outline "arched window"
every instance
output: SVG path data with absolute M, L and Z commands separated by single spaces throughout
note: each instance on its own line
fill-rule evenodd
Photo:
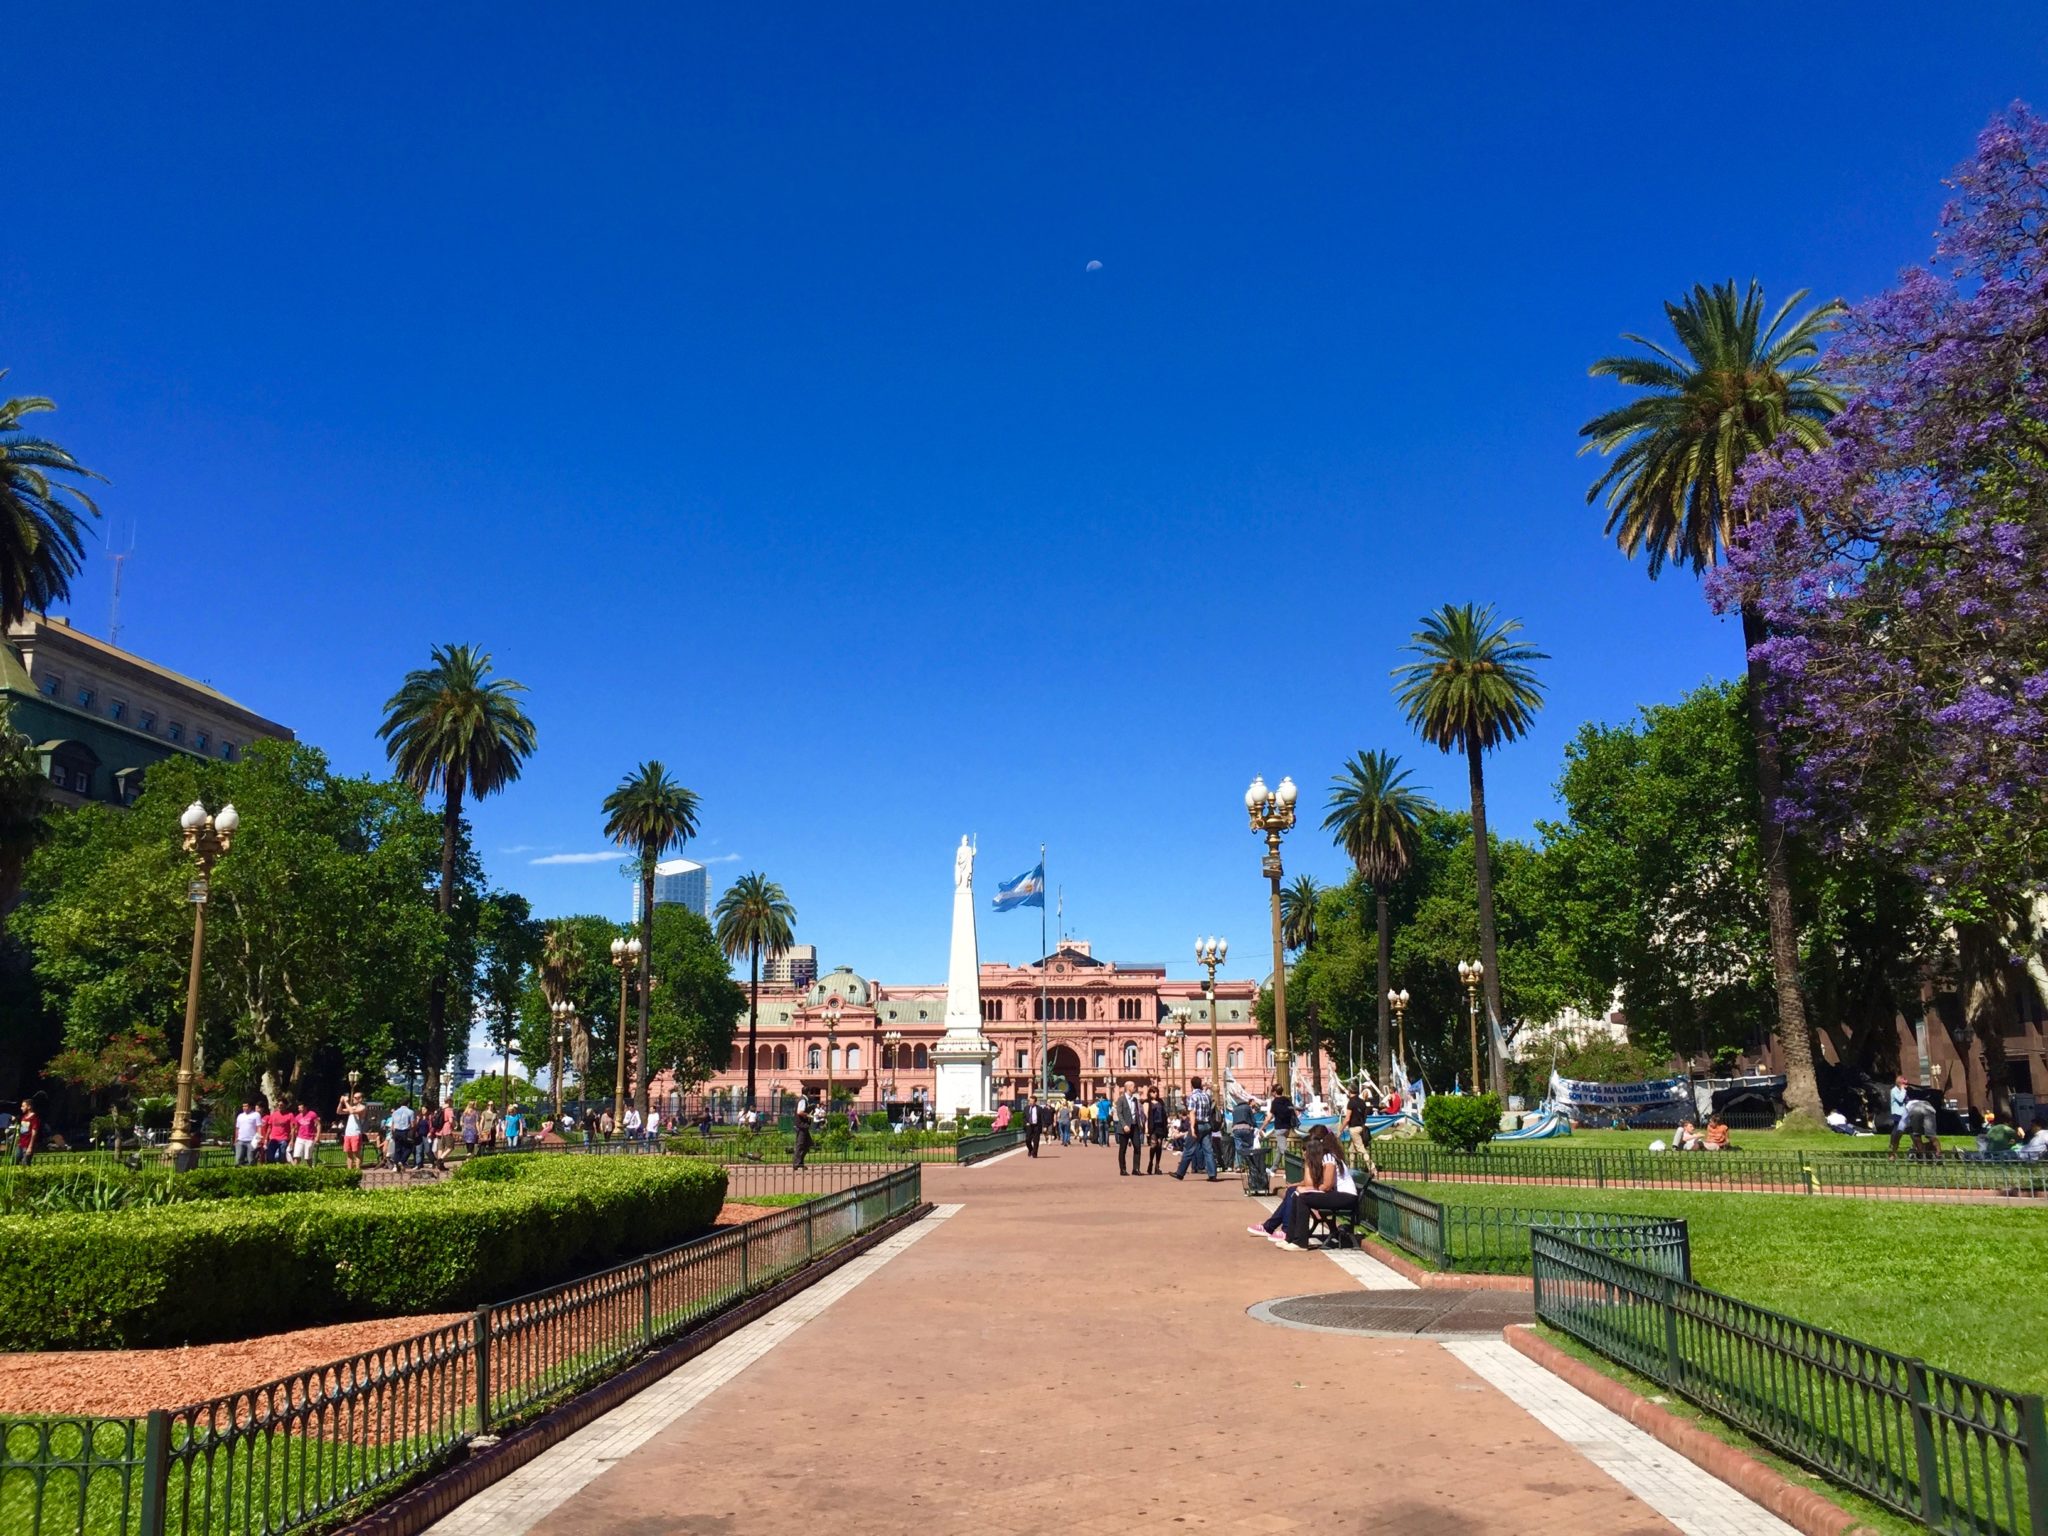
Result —
M 811 1045 L 807 1051 L 807 1070 L 814 1072 L 821 1070 L 822 1066 L 822 1051 L 819 1046 Z
M 774 1053 L 774 1066 L 776 1070 L 785 1071 L 789 1069 L 789 1060 L 788 1049 L 786 1045 L 776 1045 Z
M 1233 1068 L 1241 1068 L 1244 1064 L 1244 1053 L 1242 1047 L 1232 1047 L 1227 1052 L 1227 1061 L 1229 1066 Z
M 1202 1046 L 1197 1048 L 1196 1057 L 1196 1065 L 1203 1070 L 1208 1070 L 1211 1064 L 1209 1047 Z
M 756 1067 L 760 1070 L 770 1069 L 771 1057 L 770 1047 L 763 1045 L 756 1050 Z
M 846 1050 L 846 1066 L 849 1072 L 859 1071 L 861 1067 L 861 1054 L 859 1045 L 849 1045 Z
M 830 1047 L 831 1069 L 835 1073 L 840 1070 L 842 1063 L 842 1049 L 836 1046 Z
M 921 1044 L 914 1046 L 914 1070 L 925 1070 L 928 1066 L 928 1056 L 926 1047 Z
M 1134 1042 L 1126 1042 L 1123 1048 L 1123 1060 L 1125 1069 L 1137 1069 L 1140 1063 L 1140 1053 L 1139 1046 Z
M 735 1042 L 730 1054 L 729 1070 L 739 1071 L 744 1070 L 745 1062 L 745 1047 Z
M 1269 1072 L 1275 1068 L 1275 1050 L 1270 1044 L 1266 1049 L 1266 1067 Z

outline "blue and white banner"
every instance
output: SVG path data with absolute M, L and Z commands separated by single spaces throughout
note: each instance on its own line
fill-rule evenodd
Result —
M 1044 908 L 1044 866 L 1042 862 L 1039 866 L 998 887 L 992 899 L 992 905 L 995 911 L 1006 911 L 1024 907 Z
M 1690 1108 L 1693 1100 L 1692 1085 L 1687 1078 L 1675 1078 L 1620 1084 L 1611 1084 L 1563 1079 L 1553 1071 L 1549 1084 L 1551 1102 L 1582 1117 L 1587 1110 L 1615 1114 L 1634 1114 L 1650 1108 L 1674 1104 Z

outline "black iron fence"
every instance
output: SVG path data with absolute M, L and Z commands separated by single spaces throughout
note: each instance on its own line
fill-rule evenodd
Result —
M 1446 1206 L 1379 1182 L 1366 1185 L 1361 1198 L 1362 1224 L 1438 1269 L 1525 1275 L 1531 1270 L 1532 1233 L 1539 1229 L 1564 1230 L 1602 1251 L 1624 1255 L 1648 1268 L 1684 1279 L 1691 1277 L 1689 1230 L 1683 1219 L 1633 1214 L 1544 1209 Z
M 133 1420 L 76 1416 L 0 1421 L 0 1530 L 12 1536 L 280 1536 L 331 1520 L 446 1462 L 479 1434 L 496 1432 L 613 1373 L 735 1302 L 922 1202 L 920 1168 L 914 1165 L 863 1168 L 866 1178 L 848 1183 L 849 1168 L 753 1170 L 776 1188 L 730 1188 L 730 1195 L 803 1194 L 801 1204 L 571 1282 L 490 1306 L 458 1322 L 244 1391 Z
M 1417 1141 L 1382 1137 L 1373 1143 L 1373 1159 L 1381 1172 L 1406 1179 L 1628 1188 L 1671 1188 L 1757 1193 L 1878 1195 L 1901 1199 L 1940 1200 L 1977 1194 L 2018 1198 L 2048 1196 L 2048 1163 L 1992 1162 L 1952 1157 L 1930 1162 L 1837 1153 L 1660 1152 L 1549 1146 L 1500 1146 L 1464 1153 Z
M 1538 1318 L 1729 1421 L 1793 1459 L 1947 1536 L 2048 1536 L 2048 1439 L 2041 1396 L 2007 1391 L 1714 1292 L 1590 1241 L 1584 1232 L 1539 1225 L 1531 1230 L 1533 1283 Z
M 1006 1151 L 1024 1146 L 1025 1134 L 1021 1127 L 1013 1126 L 1004 1130 L 961 1136 L 956 1143 L 954 1161 L 963 1165 L 986 1160 Z

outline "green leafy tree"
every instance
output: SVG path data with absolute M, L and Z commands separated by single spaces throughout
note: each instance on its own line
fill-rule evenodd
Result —
M 1301 873 L 1281 893 L 1281 930 L 1283 947 L 1304 956 L 1314 948 L 1318 936 L 1318 908 L 1324 887 L 1311 875 Z M 1304 998 L 1299 1015 L 1304 1024 L 1314 1092 L 1320 1095 L 1322 1091 L 1320 1020 L 1312 998 Z
M 723 952 L 734 961 L 745 955 L 750 961 L 746 1063 L 746 1103 L 756 1103 L 756 1058 L 760 964 L 763 956 L 781 955 L 792 945 L 796 912 L 781 886 L 758 873 L 750 873 L 737 880 L 721 895 L 715 910 L 716 934 Z
M 80 465 L 66 448 L 23 429 L 25 418 L 56 409 L 53 400 L 25 395 L 0 401 L 0 628 L 64 600 L 83 560 L 82 517 L 98 517 L 98 508 L 76 482 L 104 478 Z
M 654 1071 L 669 1071 L 675 1091 L 687 1092 L 724 1067 L 729 1060 L 740 1014 L 748 996 L 731 976 L 728 962 L 710 923 L 700 914 L 676 903 L 657 906 L 652 927 L 652 971 L 654 983 L 650 1005 L 650 1058 Z
M 518 1054 L 530 1067 L 546 1061 L 560 1071 L 554 1055 L 554 1023 L 549 1006 L 559 998 L 574 1004 L 579 1027 L 586 1035 L 586 1072 L 593 1082 L 607 1083 L 612 1080 L 621 1033 L 616 975 L 610 963 L 609 945 L 622 932 L 619 924 L 609 918 L 590 914 L 549 919 L 544 926 L 538 958 L 527 967 L 519 1005 Z
M 433 818 L 403 784 L 335 775 L 323 754 L 301 743 L 257 742 L 235 763 L 176 755 L 152 766 L 144 792 L 130 810 L 89 805 L 56 819 L 50 840 L 30 859 L 17 924 L 32 950 L 45 1002 L 62 1021 L 66 1047 L 94 1054 L 114 1037 L 152 1030 L 168 1043 L 180 1040 L 192 917 L 185 893 L 193 870 L 177 836 L 178 817 L 187 803 L 236 804 L 243 826 L 211 882 L 199 1015 L 203 1070 L 230 1092 L 319 1100 L 336 1091 L 347 1067 L 377 1080 L 399 1037 L 400 1022 L 419 1015 L 441 950 L 442 928 L 430 890 L 440 840 Z
M 1526 734 L 1543 699 L 1532 665 L 1547 656 L 1519 639 L 1520 621 L 1498 619 L 1492 606 L 1448 604 L 1424 618 L 1408 649 L 1421 659 L 1396 671 L 1398 695 L 1411 725 L 1423 739 L 1445 752 L 1462 751 L 1466 755 L 1470 787 L 1483 984 L 1491 1029 L 1497 1042 L 1511 1038 L 1513 1029 L 1503 1012 L 1494 893 L 1485 812 L 1484 753 Z M 1496 1090 L 1506 1091 L 1501 1051 L 1494 1052 Z
M 520 1003 L 527 971 L 540 956 L 541 926 L 532 918 L 530 902 L 522 895 L 505 891 L 493 891 L 480 902 L 479 931 L 480 949 L 475 981 L 476 1010 L 491 1048 L 503 1057 L 503 1069 L 497 1080 L 501 1087 L 513 1082 L 511 1061 L 520 1026 Z M 496 1101 L 501 1113 L 508 1105 L 503 1094 Z
M 1412 863 L 1417 821 L 1432 805 L 1421 792 L 1408 786 L 1408 774 L 1390 752 L 1358 753 L 1332 781 L 1324 827 L 1353 862 L 1359 877 L 1374 890 L 1377 933 L 1376 1012 L 1377 1071 L 1384 1082 L 1391 1062 L 1389 1003 L 1391 958 L 1388 893 L 1407 873 Z
M 1846 310 L 1837 300 L 1792 317 L 1807 292 L 1802 290 L 1769 315 L 1758 283 L 1740 292 L 1733 283 L 1696 287 L 1681 303 L 1664 305 L 1678 351 L 1633 333 L 1623 337 L 1642 351 L 1599 359 L 1590 369 L 1637 392 L 1627 403 L 1584 424 L 1582 450 L 1612 457 L 1587 494 L 1589 503 L 1606 498 L 1609 531 L 1626 555 L 1644 554 L 1653 579 L 1668 560 L 1698 572 L 1716 563 L 1743 526 L 1768 507 L 1735 497 L 1738 479 L 1752 456 L 1811 452 L 1827 443 L 1826 423 L 1842 408 L 1842 397 L 1820 372 L 1821 343 Z M 1800 984 L 1791 855 L 1778 807 L 1783 794 L 1783 759 L 1774 728 L 1763 712 L 1765 676 L 1758 649 L 1768 635 L 1761 609 L 1752 601 L 1742 606 L 1754 748 L 1755 814 L 1760 828 L 1779 1036 L 1788 1071 L 1787 1102 L 1816 1116 L 1820 1107 L 1812 1037 Z
M 528 1104 L 535 1102 L 538 1096 L 533 1084 L 524 1078 L 514 1075 L 491 1073 L 481 1074 L 460 1086 L 453 1095 L 456 1108 L 493 1106 L 503 1113 L 507 1105 L 513 1102 Z
M 451 911 L 457 900 L 458 855 L 464 841 L 463 807 L 465 796 L 481 800 L 514 782 L 536 745 L 535 727 L 518 705 L 524 685 L 492 675 L 490 655 L 466 644 L 435 646 L 430 666 L 410 672 L 387 704 L 379 735 L 398 774 L 423 798 L 437 791 L 443 793 L 442 838 L 438 899 L 446 940 L 452 939 Z M 429 998 L 424 1085 L 427 1100 L 439 1103 L 440 1074 L 449 1056 L 448 1019 L 452 956 L 444 952 Z
M 649 977 L 651 960 L 655 870 L 661 855 L 697 834 L 699 797 L 672 779 L 659 761 L 647 761 L 626 777 L 602 804 L 607 816 L 605 832 L 615 843 L 633 850 L 639 863 L 642 955 L 640 973 L 635 1101 L 644 1121 L 648 1108 Z

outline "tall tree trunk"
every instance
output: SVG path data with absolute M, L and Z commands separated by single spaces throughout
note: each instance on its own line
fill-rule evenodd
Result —
M 748 1039 L 746 1058 L 746 1102 L 749 1109 L 757 1104 L 756 1056 L 760 954 L 760 945 L 752 945 L 750 949 L 751 970 Z
M 1986 1092 L 1993 1108 L 2008 1112 L 2011 1081 L 2005 1046 L 2007 1028 L 2019 1019 L 2015 968 L 1995 930 L 1983 923 L 1958 924 L 1958 952 L 1963 1018 L 1984 1050 Z M 1966 1081 L 1968 1048 L 1957 1048 L 1957 1055 L 1964 1060 Z
M 1387 897 L 1375 889 L 1377 940 L 1377 1080 L 1384 1091 L 1391 1081 L 1390 1002 L 1390 925 Z
M 500 1024 L 507 1029 L 503 1039 L 503 1074 L 500 1093 L 499 1114 L 501 1118 L 509 1109 L 510 1060 L 512 1037 L 508 1022 L 501 1018 Z
M 1488 1050 L 1492 1091 L 1506 1096 L 1505 1070 L 1500 1051 L 1495 1048 L 1501 1036 L 1502 1007 L 1490 855 L 1486 822 L 1482 751 L 1475 739 L 1467 744 L 1480 928 L 1481 960 L 1484 969 L 1482 981 L 1489 1029 Z M 1480 1091 L 1480 1084 L 1474 1083 L 1472 1091 Z
M 655 858 L 650 854 L 643 857 L 641 889 L 641 934 L 640 981 L 635 1051 L 636 1105 L 644 1128 L 649 1108 L 649 1016 L 652 921 L 655 875 Z
M 1779 1045 L 1787 1068 L 1786 1104 L 1817 1118 L 1823 1110 L 1815 1069 L 1815 1044 L 1806 1013 L 1799 975 L 1798 933 L 1793 910 L 1787 837 L 1776 807 L 1782 793 L 1782 765 L 1777 738 L 1763 703 L 1768 673 L 1754 652 L 1767 636 L 1767 627 L 1755 605 L 1745 604 L 1742 610 L 1747 672 L 1747 704 L 1755 746 L 1760 840 L 1765 874 L 1773 978 L 1777 1005 Z
M 453 939 L 451 917 L 455 888 L 455 875 L 461 830 L 461 809 L 465 786 L 461 772 L 451 770 L 447 776 L 443 818 L 443 841 L 437 906 L 442 922 L 442 944 L 431 989 L 423 1077 L 423 1093 L 428 1106 L 437 1105 L 440 1099 L 441 1069 L 448 1054 L 447 1013 L 451 952 Z

